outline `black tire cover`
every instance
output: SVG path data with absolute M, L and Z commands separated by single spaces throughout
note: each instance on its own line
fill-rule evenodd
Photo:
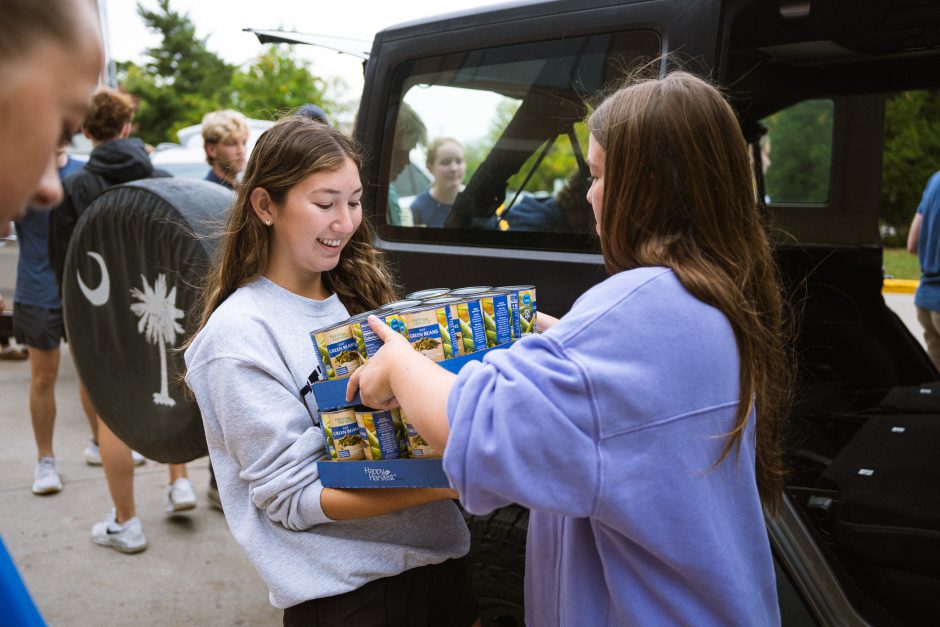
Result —
M 220 185 L 198 180 L 159 178 L 132 182 L 107 189 L 88 206 L 78 222 L 68 248 L 62 288 L 66 331 L 77 370 L 100 417 L 119 438 L 148 458 L 165 463 L 185 463 L 208 453 L 199 409 L 183 382 L 184 360 L 179 348 L 198 325 L 198 295 L 217 241 L 215 237 L 235 196 Z

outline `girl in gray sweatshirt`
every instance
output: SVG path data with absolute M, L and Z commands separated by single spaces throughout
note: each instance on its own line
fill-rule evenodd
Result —
M 252 153 L 204 296 L 200 326 L 185 352 L 186 378 L 202 412 L 210 456 L 229 528 L 269 587 L 271 604 L 285 611 L 285 624 L 330 612 L 361 612 L 347 617 L 348 624 L 407 624 L 418 615 L 426 625 L 471 625 L 478 614 L 464 559 L 469 547 L 469 534 L 450 489 L 397 489 L 337 490 L 321 486 L 316 463 L 326 452 L 313 394 L 305 393 L 318 365 L 309 332 L 394 299 L 392 283 L 371 243 L 372 234 L 362 215 L 358 152 L 352 140 L 327 126 L 298 116 L 285 118 L 261 136 Z M 389 605 L 400 607 L 401 616 L 386 614 Z M 407 595 L 411 586 L 420 586 L 421 595 Z

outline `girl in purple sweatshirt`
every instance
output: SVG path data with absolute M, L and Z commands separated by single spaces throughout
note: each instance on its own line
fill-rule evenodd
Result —
M 590 117 L 588 161 L 593 181 L 587 197 L 593 208 L 609 278 L 586 292 L 560 321 L 538 314 L 542 334 L 529 336 L 452 375 L 412 350 L 404 340 L 373 319 L 372 323 L 386 344 L 350 381 L 350 392 L 360 386 L 363 401 L 374 408 L 400 404 L 427 441 L 444 451 L 444 467 L 468 512 L 484 513 L 514 502 L 531 508 L 526 561 L 526 620 L 529 625 L 772 625 L 780 623 L 773 564 L 762 510 L 775 508 L 783 489 L 777 426 L 786 410 L 788 370 L 785 356 L 781 298 L 771 253 L 757 210 L 746 145 L 734 113 L 716 89 L 693 75 L 676 71 L 658 79 L 635 82 L 611 95 Z

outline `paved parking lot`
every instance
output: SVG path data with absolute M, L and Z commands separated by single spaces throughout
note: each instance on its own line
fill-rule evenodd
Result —
M 146 552 L 128 556 L 92 543 L 89 528 L 106 515 L 111 506 L 102 469 L 85 465 L 82 454 L 90 433 L 78 400 L 75 371 L 65 347 L 57 392 L 58 414 L 55 436 L 55 447 L 65 488 L 60 494 L 40 498 L 31 493 L 35 453 L 27 402 L 28 362 L 0 362 L 0 398 L 3 441 L 0 445 L 0 532 L 41 612 L 49 625 L 280 625 L 282 613 L 269 606 L 266 588 L 230 534 L 221 513 L 208 507 L 204 498 L 208 480 L 207 459 L 196 460 L 188 466 L 200 500 L 199 507 L 189 515 L 165 516 L 162 505 L 163 489 L 167 481 L 166 466 L 151 461 L 137 469 L 135 486 L 138 512 L 150 545 Z

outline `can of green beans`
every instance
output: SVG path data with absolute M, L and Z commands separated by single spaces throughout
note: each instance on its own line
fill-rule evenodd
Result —
M 361 363 L 364 363 L 376 353 L 383 344 L 382 340 L 375 334 L 368 322 L 368 316 L 374 315 L 387 325 L 407 339 L 407 329 L 403 318 L 398 312 L 390 310 L 376 310 L 356 315 L 349 320 L 351 332 L 356 342 L 357 351 Z
M 363 442 L 354 410 L 350 408 L 320 413 L 321 424 L 330 458 L 335 461 L 361 460 L 365 458 L 365 453 L 363 447 Z
M 493 287 L 489 286 L 471 286 L 451 290 L 448 292 L 448 296 L 455 297 L 468 297 L 488 292 L 493 290 Z
M 396 426 L 396 422 L 393 416 L 393 410 L 375 410 L 361 406 L 356 408 L 355 415 L 362 441 L 364 454 L 368 460 L 398 459 L 402 458 L 402 442 L 407 452 L 407 442 L 403 426 L 399 430 Z M 397 422 L 401 425 L 400 413 Z
M 379 309 L 381 311 L 395 311 L 416 306 L 421 304 L 421 300 L 407 299 L 402 299 L 382 305 Z
M 512 331 L 512 318 L 509 301 L 509 295 L 504 292 L 493 291 L 480 296 L 480 300 L 487 341 L 487 348 L 511 343 L 513 338 Z
M 448 329 L 439 323 L 437 308 L 433 306 L 419 305 L 419 306 L 401 311 L 407 331 L 407 338 L 410 344 L 419 352 L 436 362 L 442 361 L 445 357 L 444 348 L 444 333 L 450 341 Z
M 436 312 L 443 342 L 444 358 L 449 359 L 466 353 L 462 340 L 457 306 L 463 299 L 445 296 L 426 300 L 422 305 L 435 307 Z
M 536 324 L 537 314 L 536 287 L 532 285 L 518 285 L 516 286 L 505 286 L 498 289 L 507 293 L 510 299 L 510 307 L 513 319 L 512 323 L 514 340 L 534 332 Z
M 434 448 L 430 446 L 409 421 L 403 411 L 400 414 L 407 435 L 408 447 L 411 457 L 416 458 L 430 458 L 441 457 Z
M 444 296 L 448 294 L 450 288 L 430 288 L 406 294 L 405 299 L 414 300 L 424 300 Z
M 326 379 L 334 379 L 349 376 L 361 365 L 355 341 L 351 331 L 349 321 L 347 320 L 342 323 L 329 326 L 311 332 L 311 337 L 317 350 L 318 360 Z
M 487 335 L 480 300 L 472 297 L 467 297 L 458 301 L 456 306 L 464 355 L 487 349 Z

